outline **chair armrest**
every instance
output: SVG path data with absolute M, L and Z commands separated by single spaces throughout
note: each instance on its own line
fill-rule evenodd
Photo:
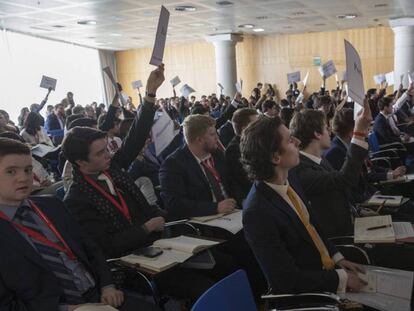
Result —
M 385 157 L 383 156 L 390 157 L 399 157 L 398 149 L 393 148 L 395 149 L 390 149 L 382 150 L 374 152 L 369 152 L 370 158 L 381 157 Z
M 286 311 L 291 310 L 299 310 L 303 311 L 308 310 L 339 310 L 340 298 L 338 295 L 331 293 L 301 293 L 299 294 L 292 294 L 270 295 L 265 295 L 261 297 L 265 303 L 265 310 L 282 310 Z
M 390 169 L 392 168 L 391 161 L 390 163 L 390 158 L 386 157 L 377 157 L 379 158 L 374 158 L 369 160 L 374 164 L 375 163 L 380 166 L 383 167 Z
M 164 227 L 167 228 L 174 228 L 185 227 L 191 231 L 196 235 L 201 235 L 201 231 L 195 226 L 191 223 L 188 222 L 188 219 L 184 219 L 182 220 L 174 221 L 165 223 Z
M 336 245 L 337 249 L 343 253 L 347 254 L 347 250 L 357 252 L 359 256 L 358 259 L 350 258 L 353 256 L 344 256 L 349 260 L 362 264 L 369 265 L 371 265 L 371 260 L 367 252 L 362 248 L 353 244 L 338 244 L 340 245 Z M 363 262 L 360 260 L 359 261 L 360 256 L 362 258 L 364 259 Z

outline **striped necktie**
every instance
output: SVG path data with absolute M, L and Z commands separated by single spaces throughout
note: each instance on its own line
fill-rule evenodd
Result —
M 35 239 L 28 236 L 33 245 L 57 278 L 64 292 L 65 299 L 64 303 L 71 304 L 81 304 L 85 302 L 80 291 L 76 285 L 72 274 L 64 265 L 59 251 L 52 247 L 46 245 Z M 31 211 L 30 207 L 26 206 L 20 206 L 15 215 L 16 222 L 37 232 L 45 236 L 45 228 L 42 228 L 34 218 Z M 56 238 L 53 242 L 61 243 L 57 238 Z
M 303 210 L 300 202 L 296 194 L 293 189 L 289 185 L 287 192 L 287 194 L 299 216 L 299 217 L 309 234 L 313 242 L 320 254 L 321 259 L 323 266 L 326 270 L 331 270 L 335 268 L 335 264 L 331 257 L 330 257 L 326 247 L 320 237 L 313 225 L 310 223 L 308 215 L 305 214 Z

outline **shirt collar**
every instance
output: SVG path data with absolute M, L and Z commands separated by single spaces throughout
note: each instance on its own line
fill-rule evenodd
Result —
M 21 203 L 18 207 L 9 205 L 1 204 L 0 205 L 0 211 L 1 211 L 11 220 L 13 220 L 15 217 L 17 211 L 20 207 L 25 206 L 30 206 L 29 201 L 26 199 L 21 202 Z
M 320 165 L 321 161 L 322 161 L 322 158 L 316 156 L 305 152 L 304 151 L 300 151 L 300 153 L 304 156 L 308 158 L 319 165 Z
M 198 163 L 201 165 L 202 162 L 208 159 L 213 155 L 209 154 L 203 158 L 199 159 L 201 158 L 198 158 L 189 148 L 189 150 Z
M 264 183 L 267 185 L 272 189 L 278 193 L 278 194 L 283 196 L 287 194 L 287 189 L 288 191 L 289 183 L 287 179 L 286 182 L 284 185 L 280 185 L 272 183 L 266 182 Z

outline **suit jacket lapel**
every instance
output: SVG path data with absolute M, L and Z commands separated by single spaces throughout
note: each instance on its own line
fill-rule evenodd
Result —
M 281 210 L 286 214 L 287 214 L 292 221 L 295 225 L 298 230 L 306 240 L 313 244 L 313 242 L 310 236 L 298 215 L 288 203 L 275 191 L 263 182 L 257 182 L 256 185 L 257 189 L 269 200 L 270 200 L 273 206 Z M 294 190 L 296 191 L 294 185 L 291 185 Z
M 184 148 L 184 149 L 186 157 L 188 161 L 187 164 L 189 167 L 191 172 L 197 174 L 199 178 L 203 181 L 206 187 L 206 189 L 209 189 L 210 191 L 210 186 L 208 181 L 198 162 L 186 145 Z

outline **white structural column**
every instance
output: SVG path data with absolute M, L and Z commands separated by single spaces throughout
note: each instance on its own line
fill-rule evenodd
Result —
M 394 88 L 396 89 L 399 87 L 401 75 L 405 74 L 403 82 L 404 87 L 407 87 L 408 84 L 407 71 L 414 72 L 414 18 L 400 18 L 396 19 L 390 20 L 390 25 L 395 33 L 394 40 L 394 71 L 395 83 Z
M 237 81 L 237 75 L 236 52 L 235 46 L 237 42 L 241 41 L 242 37 L 240 35 L 228 34 L 222 34 L 218 35 L 214 35 L 206 37 L 206 41 L 213 43 L 215 47 L 216 75 L 216 82 L 221 84 L 223 87 L 223 94 L 231 97 L 235 94 L 236 90 L 235 84 Z M 217 86 L 218 93 L 220 93 L 220 88 Z

